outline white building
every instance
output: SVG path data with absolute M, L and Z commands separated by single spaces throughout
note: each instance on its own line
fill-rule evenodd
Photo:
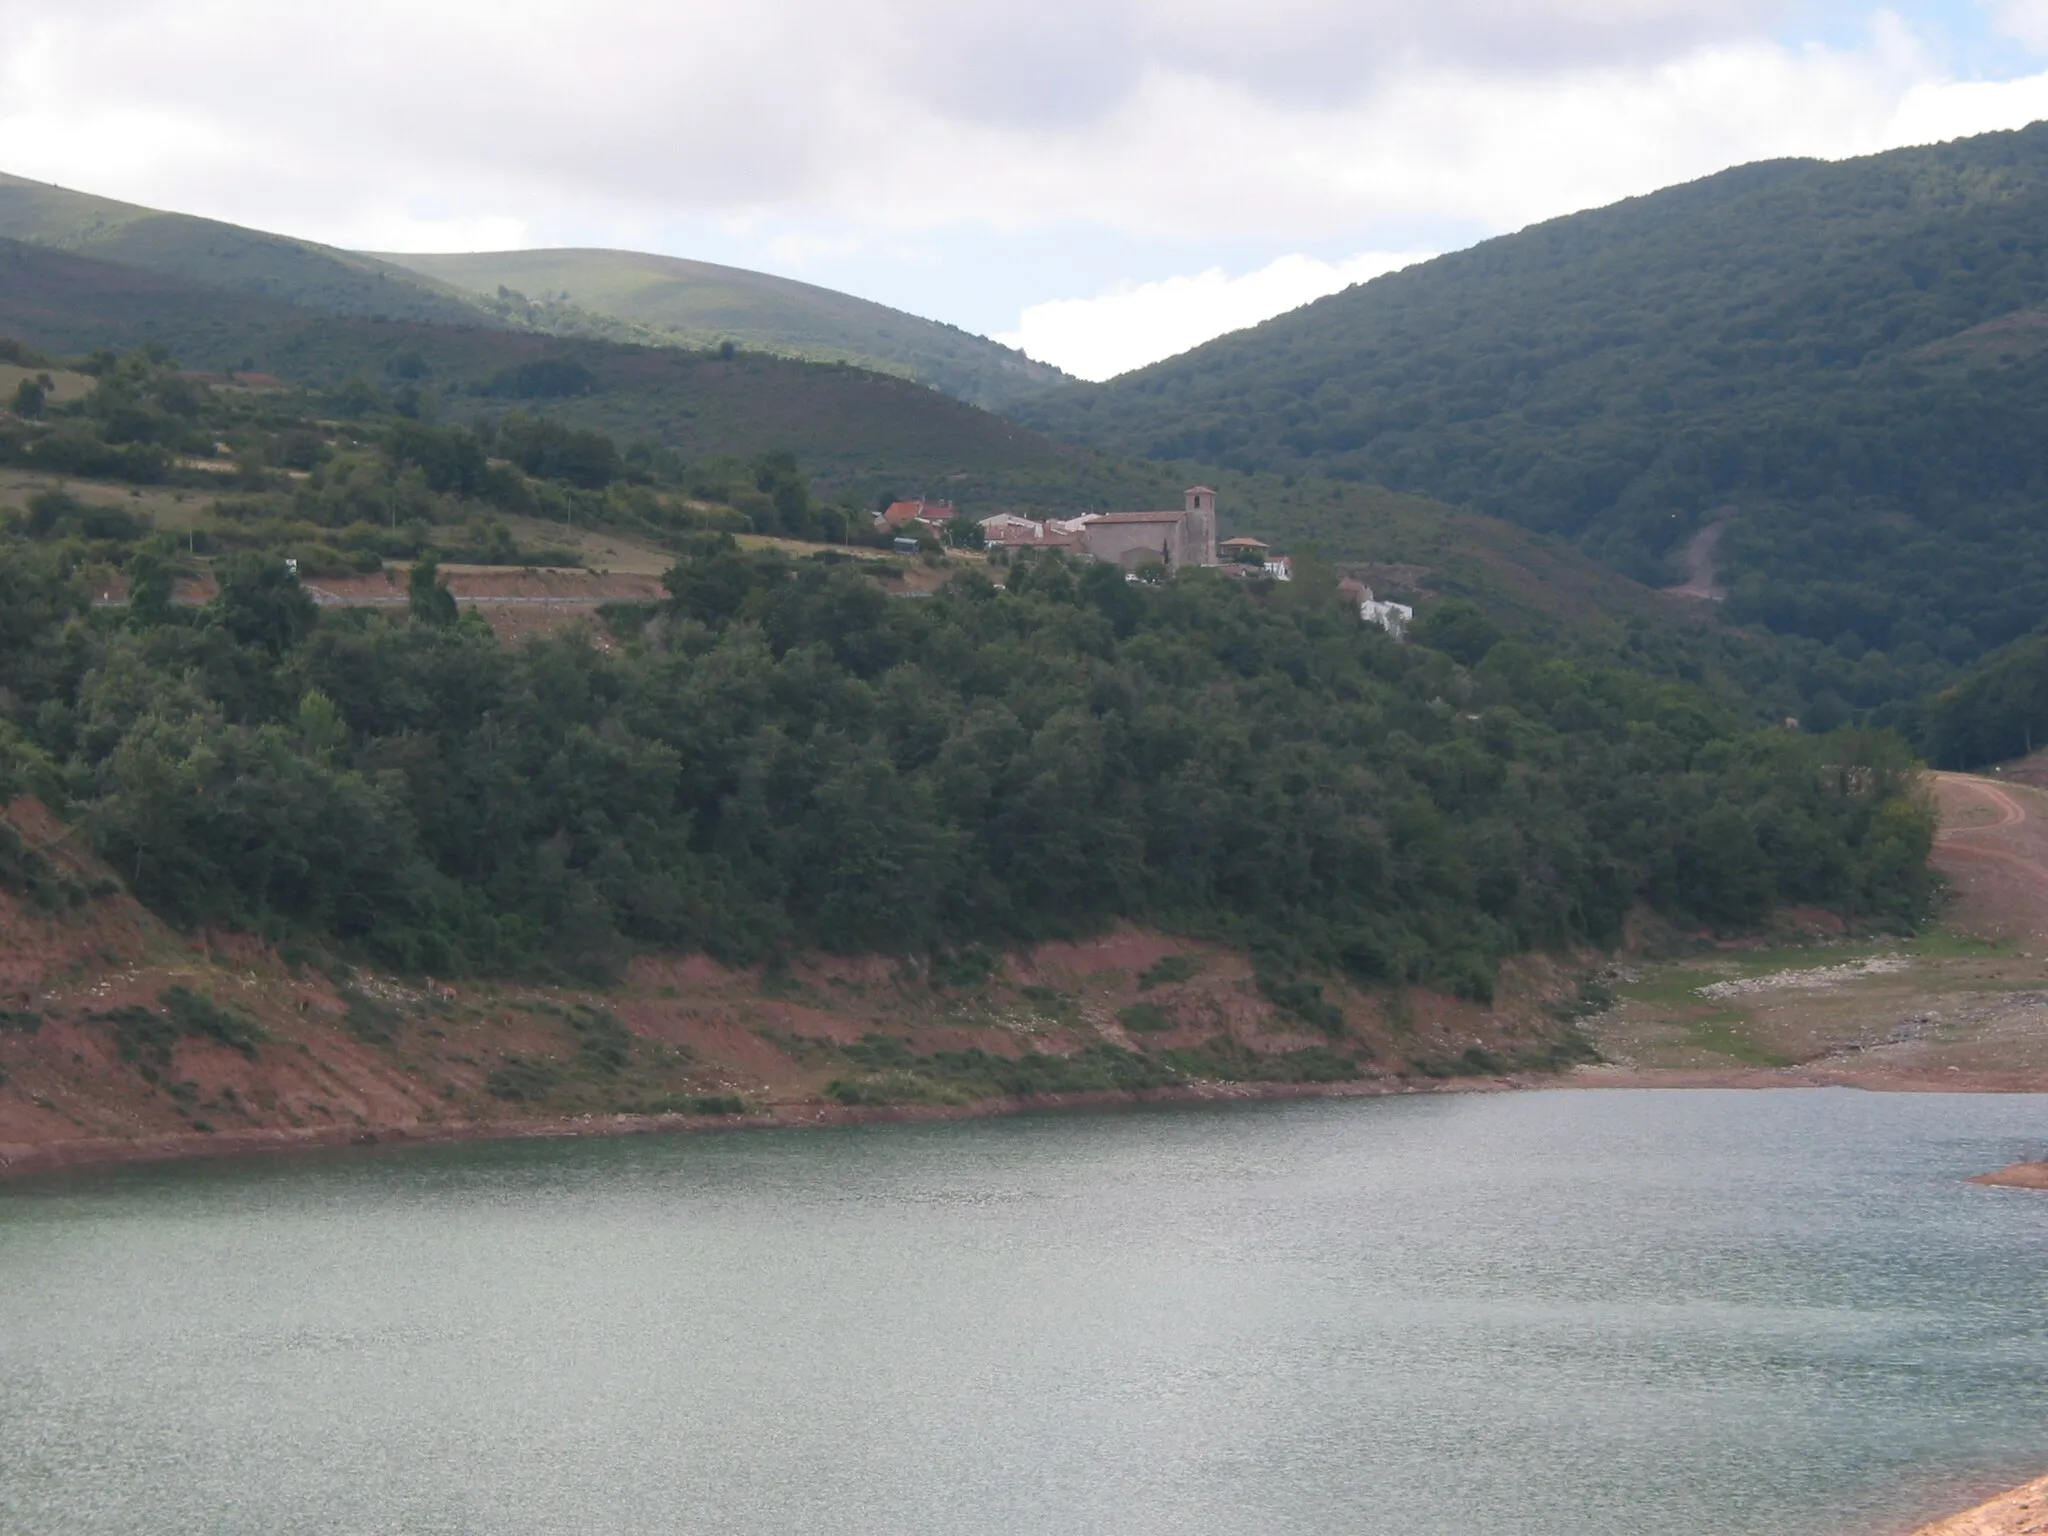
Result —
M 1364 589 L 1364 596 L 1360 603 L 1360 616 L 1363 621 L 1376 624 L 1384 629 L 1396 640 L 1404 640 L 1406 630 L 1414 615 L 1413 607 L 1393 602 L 1376 600 L 1370 587 Z

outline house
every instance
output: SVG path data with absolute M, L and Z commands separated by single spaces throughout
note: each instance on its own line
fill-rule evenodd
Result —
M 950 502 L 934 502 L 919 499 L 895 501 L 877 517 L 877 526 L 889 529 L 900 529 L 912 521 L 919 522 L 936 529 L 956 515 L 956 510 Z
M 1247 536 L 1238 536 L 1221 542 L 1218 546 L 1219 557 L 1227 563 L 1263 565 L 1271 547 L 1263 541 Z
M 991 550 L 1055 550 L 1071 556 L 1081 557 L 1086 555 L 1085 538 L 1080 532 L 1059 532 L 1054 525 L 1035 525 L 1025 528 L 1010 526 L 985 531 L 985 546 Z
M 1081 519 L 1040 521 L 1009 513 L 1002 513 L 980 520 L 986 547 L 992 550 L 1057 550 L 1076 557 L 1085 553 Z
M 1262 563 L 1264 574 L 1273 580 L 1285 582 L 1292 579 L 1290 557 L 1283 555 L 1274 555 L 1264 559 Z
M 1362 595 L 1358 603 L 1362 621 L 1379 625 L 1395 640 L 1403 640 L 1415 613 L 1411 606 L 1393 602 L 1376 600 L 1370 587 L 1361 587 Z

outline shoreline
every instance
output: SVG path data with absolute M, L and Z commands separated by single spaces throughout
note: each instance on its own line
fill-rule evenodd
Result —
M 688 1134 L 712 1131 L 785 1130 L 876 1124 L 962 1121 L 1029 1114 L 1141 1107 L 1146 1105 L 1279 1101 L 1309 1098 L 1391 1097 L 1450 1092 L 1502 1092 L 1525 1085 L 1497 1080 L 1392 1087 L 1378 1082 L 1275 1084 L 1204 1084 L 1136 1091 L 1117 1090 L 980 1100 L 959 1104 L 846 1105 L 820 1100 L 776 1104 L 746 1115 L 621 1114 L 529 1119 L 452 1120 L 377 1127 L 335 1126 L 170 1133 L 132 1138 L 102 1137 L 24 1144 L 0 1144 L 0 1184 L 12 1177 L 59 1171 L 372 1146 Z
M 1997 1171 L 1978 1175 L 1968 1181 L 1974 1185 L 2031 1189 L 2048 1191 L 2048 1161 L 2014 1163 Z
M 2044 1476 L 1999 1495 L 1976 1507 L 1916 1528 L 1910 1536 L 2041 1536 L 2048 1531 L 2048 1476 Z
M 1138 1091 L 1113 1090 L 978 1100 L 956 1104 L 845 1105 L 823 1100 L 783 1102 L 746 1115 L 619 1114 L 523 1119 L 458 1120 L 166 1133 L 136 1137 L 87 1137 L 37 1143 L 0 1143 L 0 1181 L 55 1172 L 368 1147 L 685 1134 L 719 1131 L 812 1129 L 872 1124 L 929 1123 L 1165 1105 L 1544 1091 L 1780 1091 L 1846 1088 L 1869 1092 L 1944 1093 L 2045 1093 L 2048 1083 L 1998 1074 L 1905 1076 L 1793 1067 L 1689 1070 L 1596 1066 L 1553 1077 L 1508 1076 L 1440 1081 L 1372 1080 L 1326 1083 L 1205 1083 Z M 2048 1190 L 2048 1163 L 2023 1162 L 1967 1180 L 1978 1184 Z

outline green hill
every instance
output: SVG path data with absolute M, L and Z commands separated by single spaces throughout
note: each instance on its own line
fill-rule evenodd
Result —
M 157 344 L 188 367 L 217 373 L 247 369 L 320 391 L 361 381 L 374 414 L 411 389 L 427 415 L 456 425 L 521 410 L 667 448 L 690 462 L 788 449 L 824 496 L 870 503 L 881 491 L 949 496 L 974 516 L 1006 507 L 1054 513 L 1178 504 L 1180 489 L 1199 474 L 1218 485 L 1226 532 L 1253 532 L 1297 551 L 1312 545 L 1394 597 L 1474 599 L 1509 629 L 1580 645 L 1634 667 L 1695 680 L 1717 674 L 1766 714 L 1800 713 L 1813 684 L 1788 668 L 1780 651 L 1720 626 L 1704 605 L 1674 603 L 1593 562 L 1566 542 L 1425 499 L 1342 481 L 1210 471 L 1114 456 L 1065 444 L 907 381 L 842 365 L 805 363 L 744 351 L 732 357 L 493 330 L 337 317 L 118 265 L 0 240 L 0 334 L 54 355 Z M 566 375 L 571 393 L 538 393 L 530 384 Z
M 2048 124 L 1842 163 L 1785 161 L 1754 165 L 1507 236 L 1369 283 L 1101 386 L 1070 386 L 1016 410 L 1019 420 L 1109 450 L 1291 474 L 1325 473 L 1429 494 L 1564 536 L 1641 580 L 1672 583 L 1696 531 L 1726 521 L 1719 551 L 1732 614 L 1830 644 L 1852 672 L 1851 702 L 1871 704 L 1903 693 L 2034 626 L 2048 598 L 2048 315 Z
M 445 255 L 389 255 L 376 258 L 474 294 L 488 309 L 540 329 L 563 329 L 555 317 L 561 305 L 620 321 L 643 333 L 638 339 L 711 349 L 723 342 L 809 360 L 841 361 L 915 380 L 974 404 L 997 408 L 1065 379 L 1061 371 L 980 336 L 828 289 L 758 272 L 692 260 L 624 251 L 564 249 Z
M 335 314 L 474 324 L 487 319 L 458 289 L 378 259 L 203 218 L 155 210 L 0 174 L 0 236 Z
M 0 332 L 52 354 L 159 344 L 187 367 L 214 372 L 257 371 L 297 385 L 329 389 L 358 377 L 387 394 L 409 386 L 423 393 L 425 409 L 456 421 L 519 409 L 605 430 L 622 441 L 659 443 L 689 460 L 788 449 L 827 490 L 866 498 L 884 490 L 952 497 L 977 510 L 1017 504 L 1063 511 L 1175 502 L 1182 480 L 1164 465 L 1119 460 L 1061 443 L 908 380 L 836 363 L 811 363 L 743 350 L 732 356 L 494 329 L 322 314 L 278 299 L 0 239 Z
M 475 255 L 378 255 L 352 252 L 202 218 L 166 212 L 0 174 L 0 236 L 342 316 L 473 326 L 707 351 L 725 342 L 790 358 L 851 364 L 923 383 L 974 405 L 1001 406 L 1064 381 L 1063 373 L 986 338 L 828 289 L 741 269 L 648 254 L 595 250 L 522 251 Z

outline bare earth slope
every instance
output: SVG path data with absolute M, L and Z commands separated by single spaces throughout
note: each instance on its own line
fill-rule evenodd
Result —
M 2048 943 L 2048 795 L 2037 789 L 1972 775 L 1944 773 L 1934 775 L 1934 788 L 1943 819 L 1934 860 L 1953 883 L 1955 896 L 1948 923 L 1958 931 L 1980 939 L 2015 941 L 2026 947 Z
M 70 830 L 31 801 L 7 807 L 0 838 L 0 1169 L 397 1139 L 572 1134 L 994 1113 L 1034 1104 L 1318 1093 L 1381 1093 L 1496 1084 L 1511 1065 L 1551 1060 L 1561 1030 L 1547 1006 L 1571 985 L 1559 969 L 1534 960 L 1509 973 L 1491 1009 L 1415 991 L 1397 1001 L 1332 991 L 1348 1022 L 1336 1037 L 1303 1025 L 1262 997 L 1245 957 L 1224 947 L 1127 930 L 1084 943 L 1049 944 L 937 973 L 924 962 L 892 957 L 805 957 L 774 971 L 727 969 L 700 956 L 642 955 L 617 984 L 598 991 L 375 974 L 236 934 L 173 932 L 127 895 Z M 32 848 L 57 871 L 36 890 L 5 877 L 8 846 Z

